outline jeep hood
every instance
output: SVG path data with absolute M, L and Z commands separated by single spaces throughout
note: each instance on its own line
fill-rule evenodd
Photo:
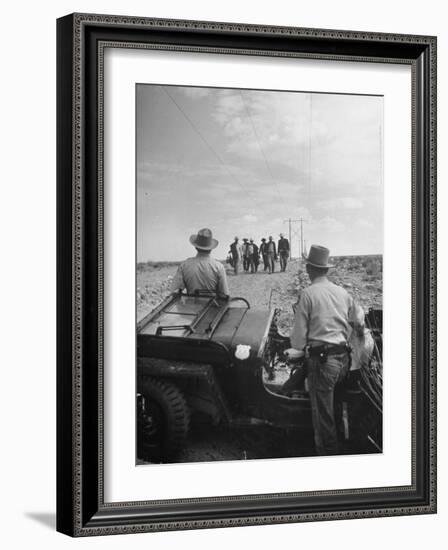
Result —
M 250 353 L 251 357 L 261 354 L 265 345 L 268 335 L 274 312 L 273 310 L 269 311 L 235 308 L 230 308 L 227 312 L 214 332 L 211 340 L 225 344 L 233 355 L 237 345 L 250 346 Z

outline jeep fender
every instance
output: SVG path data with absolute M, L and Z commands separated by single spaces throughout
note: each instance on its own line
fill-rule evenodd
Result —
M 164 379 L 176 384 L 184 391 L 188 402 L 193 411 L 198 410 L 207 414 L 212 417 L 214 421 L 222 421 L 231 422 L 232 416 L 227 402 L 221 390 L 212 365 L 201 363 L 194 363 L 154 358 L 143 357 L 137 359 L 137 368 L 138 378 L 148 376 L 160 379 Z

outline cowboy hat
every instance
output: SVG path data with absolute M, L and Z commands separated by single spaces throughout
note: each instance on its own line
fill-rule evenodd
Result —
M 302 256 L 305 261 L 309 264 L 315 267 L 322 268 L 331 268 L 335 266 L 327 263 L 330 255 L 329 249 L 325 247 L 317 245 L 312 245 L 307 256 L 303 253 Z
M 189 239 L 191 244 L 196 248 L 202 250 L 210 250 L 214 249 L 218 245 L 218 241 L 212 237 L 212 234 L 211 230 L 207 228 L 202 228 L 204 229 L 200 229 L 196 235 L 191 235 Z

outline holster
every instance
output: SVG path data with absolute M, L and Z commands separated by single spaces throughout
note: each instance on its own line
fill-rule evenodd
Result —
M 347 342 L 342 344 L 325 344 L 317 346 L 307 346 L 306 353 L 306 357 L 318 357 L 321 363 L 325 363 L 329 355 L 337 355 L 343 353 L 351 353 L 351 347 Z

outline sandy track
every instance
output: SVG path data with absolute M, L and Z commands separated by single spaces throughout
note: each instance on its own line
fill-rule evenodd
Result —
M 263 309 L 274 307 L 282 310 L 279 327 L 281 331 L 286 333 L 290 330 L 293 319 L 292 306 L 297 300 L 301 289 L 309 284 L 309 280 L 304 270 L 302 262 L 298 260 L 293 260 L 288 263 L 286 272 L 282 273 L 277 271 L 270 275 L 262 270 L 254 274 L 243 272 L 235 276 L 230 266 L 226 265 L 229 287 L 231 295 L 247 298 L 252 308 Z M 330 278 L 335 282 L 348 290 L 365 310 L 372 306 L 382 307 L 382 295 L 381 264 L 378 272 L 368 273 L 371 269 L 362 265 L 371 261 L 381 262 L 378 260 L 365 260 L 361 257 L 349 258 L 342 257 L 336 260 L 337 269 L 331 271 Z M 154 308 L 170 291 L 171 280 L 177 269 L 176 265 L 161 265 L 160 267 L 148 266 L 137 271 L 137 315 L 139 319 Z

